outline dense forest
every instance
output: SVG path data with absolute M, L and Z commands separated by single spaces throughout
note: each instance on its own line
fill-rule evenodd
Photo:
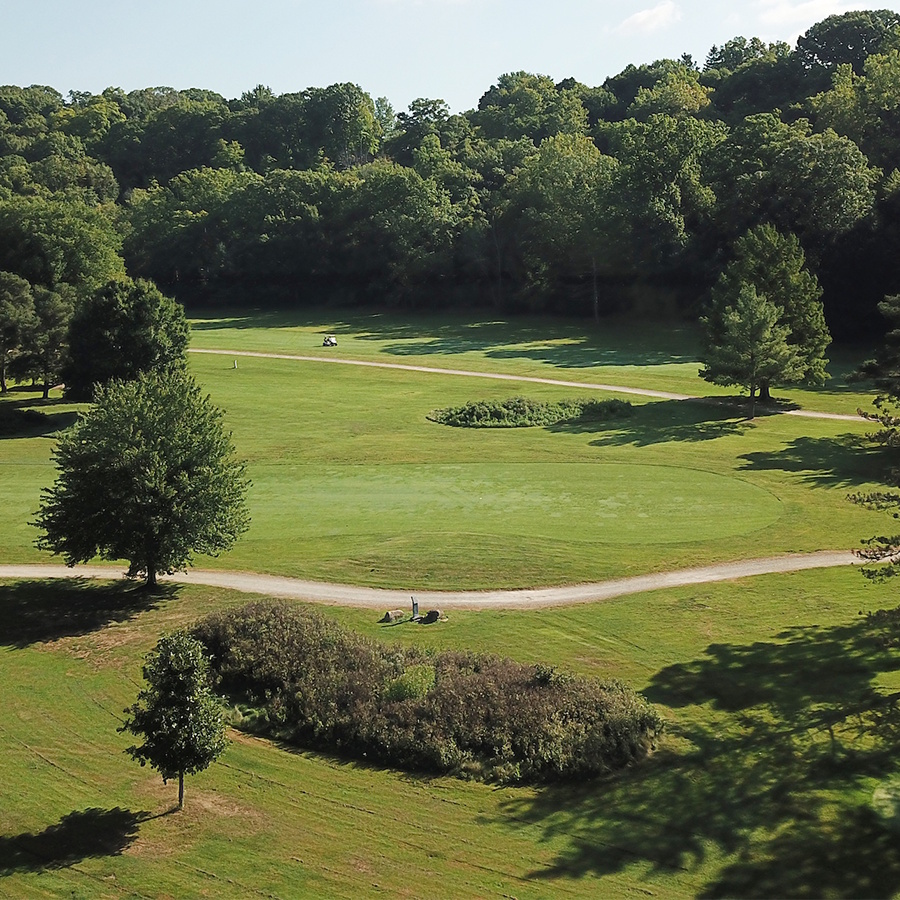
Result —
M 882 9 L 834 15 L 811 27 L 794 46 L 737 37 L 711 49 L 702 66 L 688 56 L 629 66 L 597 87 L 525 72 L 503 74 L 472 110 L 454 115 L 440 99 L 416 99 L 404 113 L 349 82 L 278 95 L 261 85 L 230 101 L 210 90 L 155 88 L 62 94 L 47 86 L 0 87 L 0 270 L 13 288 L 29 292 L 50 323 L 113 279 L 142 278 L 184 302 L 284 307 L 332 302 L 429 308 L 478 305 L 599 317 L 613 312 L 698 317 L 743 235 L 763 224 L 799 241 L 809 270 L 821 285 L 827 321 L 835 339 L 853 339 L 883 330 L 876 304 L 900 285 L 900 14 Z

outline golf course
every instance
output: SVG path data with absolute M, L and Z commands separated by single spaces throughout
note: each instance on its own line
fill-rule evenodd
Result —
M 893 896 L 900 888 L 900 770 L 869 725 L 877 694 L 900 690 L 889 626 L 864 614 L 896 605 L 892 584 L 868 581 L 847 561 L 862 539 L 892 530 L 891 516 L 852 503 L 847 496 L 883 489 L 892 459 L 866 439 L 872 389 L 846 380 L 866 351 L 835 347 L 825 387 L 774 389 L 776 401 L 749 418 L 746 397 L 698 378 L 698 334 L 692 327 L 528 317 L 327 311 L 195 313 L 191 320 L 189 369 L 219 408 L 249 477 L 250 528 L 229 554 L 194 560 L 202 572 L 282 577 L 315 584 L 325 614 L 373 639 L 428 648 L 484 652 L 579 674 L 623 680 L 657 707 L 667 726 L 650 759 L 616 776 L 585 782 L 523 787 L 415 775 L 288 747 L 231 729 L 222 760 L 189 780 L 186 810 L 172 815 L 172 788 L 123 753 L 130 740 L 116 731 L 140 687 L 142 660 L 162 635 L 248 601 L 247 589 L 163 580 L 155 595 L 119 579 L 127 564 L 107 561 L 109 579 L 6 578 L 0 585 L 0 672 L 8 700 L 0 725 L 0 777 L 6 788 L 0 821 L 0 897 L 304 897 Z M 41 491 L 53 484 L 55 439 L 88 406 L 18 385 L 0 400 L 0 540 L 0 567 L 61 563 L 34 546 Z M 628 401 L 630 414 L 607 419 L 572 419 L 532 428 L 460 428 L 433 421 L 434 410 L 515 397 L 550 403 L 583 399 Z M 578 604 L 446 603 L 447 620 L 431 626 L 380 624 L 370 601 L 353 602 L 353 589 L 398 592 L 427 604 L 431 592 L 478 595 L 586 588 Z M 841 556 L 841 565 L 687 584 L 592 600 L 587 585 L 762 560 L 810 558 L 825 551 Z

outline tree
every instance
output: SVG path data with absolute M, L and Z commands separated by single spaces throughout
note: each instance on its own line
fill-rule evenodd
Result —
M 714 333 L 721 325 L 718 312 L 730 306 L 744 285 L 750 284 L 780 310 L 779 324 L 788 328 L 788 341 L 796 349 L 797 359 L 791 378 L 780 376 L 779 381 L 821 384 L 825 381 L 827 360 L 824 354 L 831 341 L 821 301 L 822 292 L 815 276 L 805 268 L 805 256 L 797 238 L 790 234 L 781 234 L 772 225 L 763 225 L 751 230 L 736 242 L 733 260 L 725 269 L 713 290 L 712 307 L 707 319 L 708 327 Z M 761 401 L 770 401 L 769 380 L 763 379 L 759 384 Z
M 69 357 L 63 371 L 67 397 L 76 400 L 90 400 L 95 386 L 113 379 L 132 380 L 140 373 L 152 370 L 170 370 L 184 366 L 188 337 L 188 326 L 182 305 L 161 293 L 150 281 L 124 279 L 111 281 L 99 291 L 80 304 L 71 321 L 69 329 Z
M 148 588 L 156 585 L 157 575 L 188 566 L 196 553 L 215 555 L 230 548 L 250 523 L 245 501 L 248 485 L 243 464 L 235 460 L 231 439 L 221 426 L 222 414 L 186 372 L 178 371 L 141 373 L 133 382 L 112 381 L 96 390 L 94 406 L 61 438 L 54 455 L 59 477 L 52 487 L 44 490 L 35 524 L 42 532 L 36 546 L 62 555 L 69 567 L 96 557 L 128 560 L 128 577 L 145 576 Z
M 32 324 L 34 313 L 34 301 L 30 284 L 26 280 L 7 272 L 0 272 L 0 393 L 8 393 L 7 376 L 9 362 L 22 352 L 25 333 Z
M 892 326 L 875 357 L 865 362 L 855 374 L 855 378 L 871 380 L 879 392 L 874 401 L 875 413 L 859 411 L 864 418 L 879 424 L 879 430 L 867 436 L 874 442 L 894 451 L 900 446 L 900 417 L 897 413 L 900 405 L 900 295 L 886 297 L 878 307 Z M 863 569 L 863 574 L 875 580 L 880 580 L 900 574 L 900 534 L 877 535 L 863 541 L 865 548 L 859 555 L 871 562 L 885 562 L 887 565 Z M 900 519 L 900 494 L 897 490 L 900 480 L 900 470 L 894 468 L 890 473 L 891 490 L 851 495 L 851 500 L 870 509 L 889 512 L 894 519 Z
M 829 16 L 811 27 L 797 39 L 797 54 L 804 66 L 811 70 L 820 69 L 833 71 L 842 64 L 850 64 L 858 75 L 862 73 L 866 60 L 869 56 L 880 52 L 886 41 L 895 36 L 900 23 L 900 14 L 888 9 L 875 10 L 856 10 Z
M 40 380 L 43 385 L 43 398 L 48 400 L 50 388 L 59 382 L 68 348 L 68 333 L 74 307 L 74 288 L 62 283 L 56 291 L 40 286 L 33 287 L 33 302 L 34 314 L 24 331 L 22 353 L 15 363 L 18 374 Z
M 148 657 L 142 671 L 148 686 L 140 692 L 136 703 L 124 711 L 128 717 L 119 731 L 127 731 L 144 739 L 143 743 L 128 747 L 126 751 L 143 766 L 148 763 L 162 775 L 164 783 L 177 776 L 179 784 L 178 809 L 184 808 L 184 775 L 197 773 L 207 768 L 226 749 L 225 723 L 220 701 L 211 690 L 210 665 L 200 642 L 183 631 L 163 637 Z
M 732 302 L 717 311 L 718 327 L 714 330 L 709 329 L 709 317 L 701 320 L 707 328 L 707 338 L 701 375 L 705 380 L 721 385 L 740 385 L 748 390 L 750 399 L 750 419 L 755 416 L 756 389 L 764 383 L 793 380 L 800 365 L 796 346 L 788 343 L 789 327 L 777 324 L 783 311 L 757 292 L 752 284 L 742 284 Z

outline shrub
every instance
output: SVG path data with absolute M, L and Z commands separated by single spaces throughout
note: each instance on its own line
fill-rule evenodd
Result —
M 301 744 L 409 769 L 450 773 L 510 781 L 528 781 L 591 776 L 620 769 L 646 756 L 663 724 L 648 702 L 622 683 L 579 678 L 545 666 L 528 666 L 498 657 L 448 651 L 431 654 L 415 649 L 392 648 L 362 637 L 313 612 L 275 603 L 258 603 L 202 621 L 193 632 L 207 648 L 220 685 L 237 705 L 240 726 Z
M 479 428 L 490 427 L 527 427 L 552 425 L 564 421 L 599 421 L 630 416 L 634 410 L 629 402 L 616 399 L 598 401 L 587 399 L 565 400 L 554 403 L 545 403 L 522 397 L 516 397 L 502 401 L 472 401 L 463 406 L 435 410 L 427 417 L 432 421 L 450 426 Z

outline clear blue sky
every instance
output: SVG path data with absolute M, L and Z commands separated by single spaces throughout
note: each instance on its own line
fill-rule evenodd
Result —
M 65 94 L 72 89 L 97 92 L 110 85 L 130 89 L 159 85 L 209 88 L 231 98 L 262 82 L 279 94 L 344 81 L 355 82 L 374 97 L 385 95 L 399 112 L 417 97 L 443 98 L 454 112 L 472 108 L 501 73 L 524 69 L 559 79 L 572 76 L 591 86 L 628 65 L 689 53 L 702 63 L 709 48 L 739 34 L 793 43 L 806 28 L 829 15 L 860 8 L 900 8 L 899 3 L 857 3 L 840 0 L 619 0 L 360 0 L 80 0 L 6 0 L 0 32 L 0 84 L 48 84 Z

